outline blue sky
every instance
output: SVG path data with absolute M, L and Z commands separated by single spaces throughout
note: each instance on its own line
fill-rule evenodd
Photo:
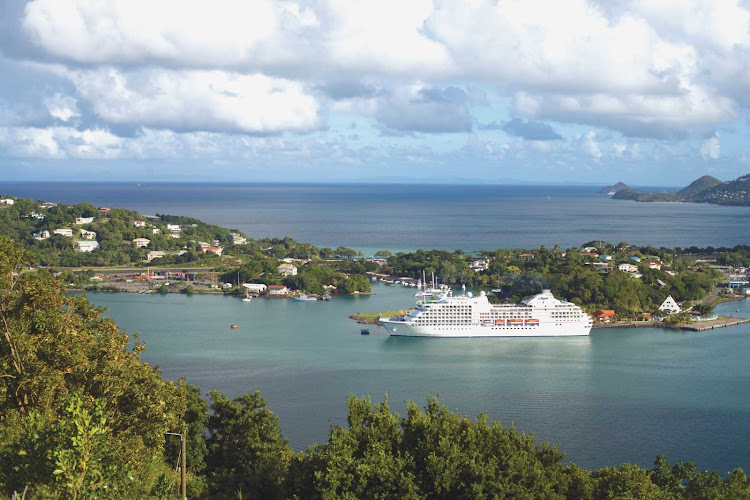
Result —
M 353 1 L 143 0 L 113 1 L 33 0 L 0 2 L 0 180 L 246 181 L 377 181 L 607 184 L 621 180 L 636 185 L 683 185 L 706 173 L 727 181 L 750 171 L 748 115 L 750 91 L 750 2 L 717 0 L 565 1 L 514 0 L 492 1 Z

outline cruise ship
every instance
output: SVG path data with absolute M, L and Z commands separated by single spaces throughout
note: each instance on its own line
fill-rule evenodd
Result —
M 388 331 L 391 336 L 437 337 L 520 337 L 553 336 L 588 336 L 592 327 L 592 319 L 575 304 L 555 298 L 549 289 L 518 304 L 491 304 L 483 291 L 477 297 L 469 293 L 458 297 L 447 293 L 437 298 L 418 301 L 415 307 L 406 315 L 386 318 L 381 317 L 379 321 Z

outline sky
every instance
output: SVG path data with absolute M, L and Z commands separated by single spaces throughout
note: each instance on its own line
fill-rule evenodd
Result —
M 750 105 L 750 1 L 710 0 L 456 0 L 362 1 L 172 0 L 0 0 L 0 180 L 64 181 L 371 182 L 603 184 L 682 186 L 707 173 L 726 181 L 750 172 L 748 112 Z

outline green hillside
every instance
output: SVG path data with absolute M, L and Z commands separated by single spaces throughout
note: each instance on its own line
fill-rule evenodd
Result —
M 708 175 L 699 178 L 686 187 L 676 193 L 681 199 L 688 199 L 698 195 L 702 192 L 722 183 L 719 179 Z

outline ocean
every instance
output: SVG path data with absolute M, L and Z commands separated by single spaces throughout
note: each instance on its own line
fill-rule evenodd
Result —
M 95 205 L 133 209 L 145 215 L 160 214 L 187 215 L 210 223 L 240 230 L 255 238 L 288 236 L 321 247 L 347 246 L 369 255 L 378 250 L 411 251 L 418 249 L 463 250 L 469 252 L 502 248 L 573 247 L 595 240 L 667 247 L 710 246 L 731 246 L 750 243 L 750 207 L 728 207 L 704 204 L 646 203 L 611 199 L 592 186 L 425 185 L 387 184 L 184 184 L 173 183 L 138 185 L 131 183 L 45 183 L 13 182 L 0 185 L 1 194 L 74 204 L 85 200 Z

